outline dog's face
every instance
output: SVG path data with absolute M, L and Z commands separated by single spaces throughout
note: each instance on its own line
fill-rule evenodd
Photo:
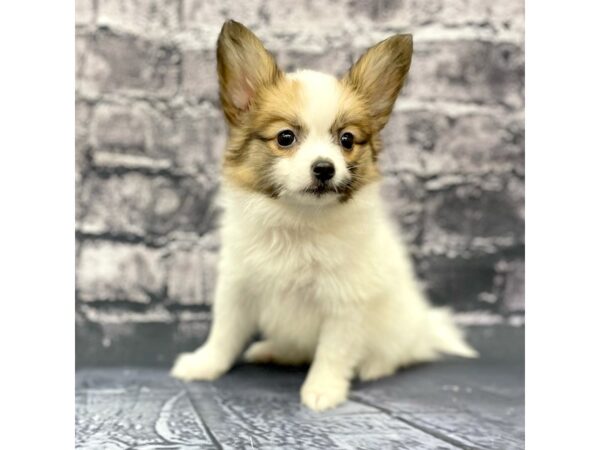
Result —
M 357 190 L 378 178 L 377 158 L 381 147 L 379 133 L 387 121 L 409 68 L 412 52 L 412 40 L 410 35 L 393 36 L 368 50 L 341 80 L 318 72 L 307 71 L 285 74 L 279 70 L 274 59 L 254 34 L 237 22 L 229 21 L 224 25 L 218 40 L 217 56 L 221 101 L 230 131 L 224 166 L 224 175 L 230 181 L 242 187 L 287 202 L 321 205 L 349 200 Z

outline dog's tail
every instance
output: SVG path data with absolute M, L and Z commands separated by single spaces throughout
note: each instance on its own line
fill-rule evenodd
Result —
M 433 337 L 433 341 L 436 351 L 447 354 L 460 356 L 467 358 L 475 358 L 479 356 L 478 352 L 465 341 L 462 330 L 458 328 L 453 319 L 452 313 L 450 308 L 434 308 L 429 311 L 430 329 Z

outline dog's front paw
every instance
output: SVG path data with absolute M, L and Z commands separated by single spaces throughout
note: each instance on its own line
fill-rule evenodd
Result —
M 327 383 L 313 383 L 305 383 L 301 390 L 301 399 L 303 404 L 309 408 L 316 411 L 321 411 L 333 408 L 346 401 L 348 393 L 348 383 L 335 383 L 331 384 Z
M 176 378 L 187 381 L 196 380 L 213 380 L 221 376 L 227 371 L 228 367 L 203 348 L 193 353 L 183 353 L 179 355 L 171 370 L 170 375 Z

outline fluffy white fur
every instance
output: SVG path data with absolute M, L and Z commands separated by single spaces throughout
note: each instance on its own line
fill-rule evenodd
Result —
M 300 192 L 310 181 L 310 164 L 319 157 L 327 157 L 335 163 L 337 177 L 348 177 L 339 145 L 332 142 L 329 129 L 335 117 L 339 93 L 336 80 L 328 75 L 305 71 L 291 75 L 301 82 L 305 100 L 302 120 L 309 126 L 309 135 L 294 157 L 280 159 L 273 173 L 285 187 L 277 200 L 224 182 L 220 196 L 224 212 L 222 219 L 222 245 L 212 328 L 207 342 L 195 352 L 181 355 L 172 370 L 172 375 L 185 380 L 208 380 L 217 378 L 230 368 L 258 331 L 263 339 L 251 345 L 244 354 L 246 361 L 291 364 L 313 362 L 301 391 L 301 401 L 316 411 L 333 407 L 346 400 L 352 377 L 369 380 L 392 374 L 398 367 L 433 360 L 445 352 L 472 358 L 477 353 L 465 343 L 448 310 L 431 307 L 423 296 L 412 270 L 410 259 L 380 198 L 378 182 L 360 189 L 348 202 L 339 203 L 332 193 L 319 198 Z

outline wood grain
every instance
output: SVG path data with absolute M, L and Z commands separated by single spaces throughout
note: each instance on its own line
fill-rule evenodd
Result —
M 332 411 L 316 414 L 300 405 L 299 392 L 307 368 L 285 368 L 270 366 L 239 366 L 214 383 L 184 383 L 171 379 L 165 369 L 122 368 L 82 369 L 77 372 L 76 399 L 76 449 L 341 449 L 521 449 L 524 445 L 524 392 L 523 329 L 503 329 L 475 333 L 475 342 L 484 357 L 473 361 L 453 359 L 400 372 L 391 377 L 374 382 L 356 384 L 347 403 Z

